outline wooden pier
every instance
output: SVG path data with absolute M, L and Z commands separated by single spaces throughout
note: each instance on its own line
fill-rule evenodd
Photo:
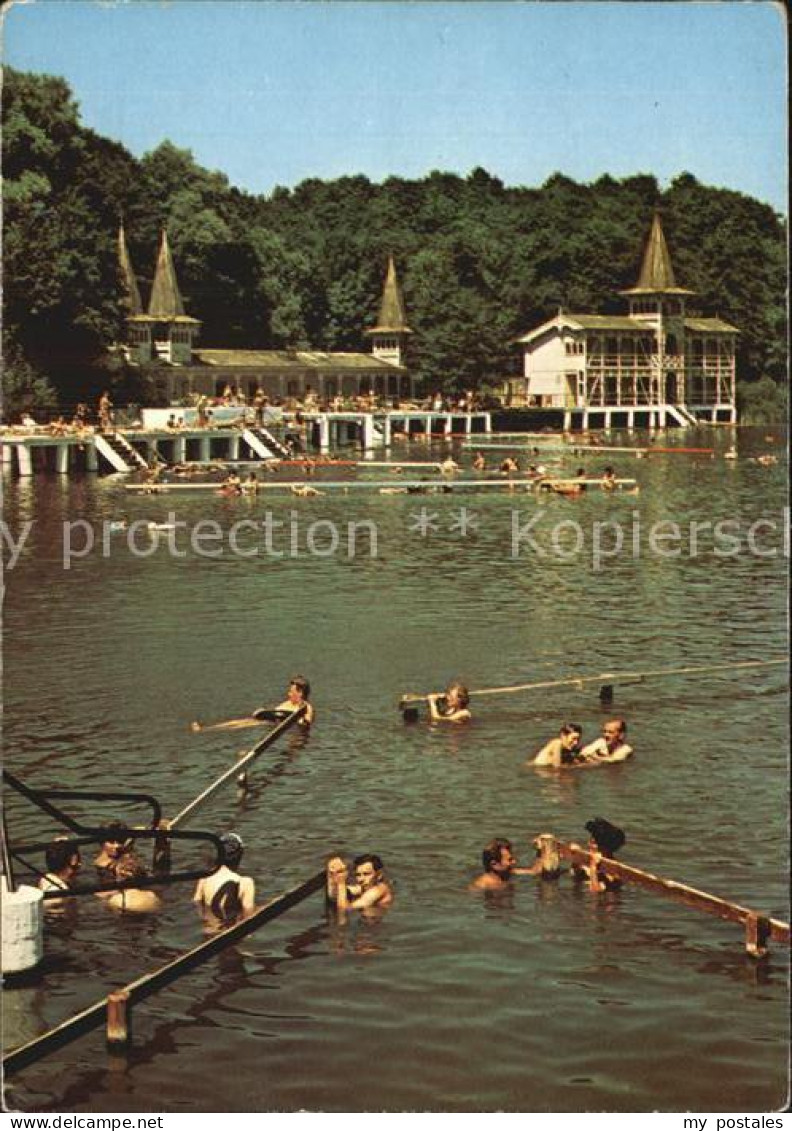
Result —
M 276 437 L 270 426 L 262 427 L 248 420 L 238 425 L 207 428 L 188 424 L 172 429 L 162 427 L 120 428 L 112 432 L 85 431 L 80 433 L 53 434 L 45 430 L 10 428 L 0 431 L 3 464 L 10 466 L 23 478 L 44 470 L 63 474 L 104 471 L 126 473 L 162 463 L 261 462 L 289 457 L 293 453 L 284 440 Z M 284 414 L 281 423 L 285 435 L 298 433 L 306 449 L 325 454 L 338 447 L 356 446 L 364 453 L 389 448 L 395 437 L 468 437 L 492 432 L 490 412 L 429 412 L 416 409 L 366 412 L 323 412 L 296 414 Z

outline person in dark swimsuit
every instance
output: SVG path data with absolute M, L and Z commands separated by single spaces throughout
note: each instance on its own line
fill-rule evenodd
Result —
M 244 849 L 242 839 L 235 833 L 225 833 L 220 838 L 224 853 L 225 860 L 212 874 L 199 880 L 192 898 L 212 924 L 227 925 L 252 913 L 255 908 L 255 884 L 253 878 L 241 876 L 236 870 L 240 864 Z

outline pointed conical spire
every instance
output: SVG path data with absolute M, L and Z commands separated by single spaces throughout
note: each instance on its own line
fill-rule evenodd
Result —
M 177 281 L 175 269 L 169 247 L 166 230 L 163 229 L 148 313 L 151 317 L 169 319 L 184 315 L 184 308 Z
M 659 293 L 692 294 L 695 293 L 677 285 L 670 255 L 663 231 L 659 211 L 655 210 L 649 235 L 644 252 L 639 278 L 634 287 L 621 292 L 622 294 Z
M 644 253 L 639 279 L 636 286 L 644 290 L 663 291 L 677 287 L 670 256 L 663 231 L 659 212 L 655 210 L 650 233 Z
M 132 265 L 127 246 L 123 222 L 119 225 L 118 242 L 118 265 L 120 278 L 124 291 L 124 304 L 128 316 L 143 314 L 142 302 L 135 274 Z
M 411 333 L 406 323 L 406 314 L 402 294 L 397 278 L 393 255 L 389 256 L 387 273 L 384 285 L 377 323 L 371 332 L 395 331 L 402 333 Z

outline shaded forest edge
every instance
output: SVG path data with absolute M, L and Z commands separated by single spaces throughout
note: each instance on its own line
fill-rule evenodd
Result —
M 121 145 L 81 126 L 77 102 L 64 79 L 5 69 L 2 115 L 4 194 L 3 299 L 4 413 L 7 420 L 21 409 L 71 404 L 109 386 L 115 402 L 151 400 L 151 381 L 145 370 L 128 366 L 109 346 L 125 339 L 116 239 L 121 217 L 144 301 L 148 299 L 160 230 L 166 225 L 187 312 L 203 322 L 200 344 L 207 347 L 369 350 L 363 331 L 374 323 L 388 254 L 395 255 L 413 334 L 409 364 L 428 390 L 486 389 L 521 371 L 514 339 L 558 311 L 624 312 L 618 291 L 635 283 L 653 208 L 659 205 L 678 283 L 697 292 L 690 312 L 720 315 L 740 328 L 738 364 L 741 419 L 761 423 L 787 418 L 786 221 L 769 206 L 735 191 L 703 185 L 684 172 L 663 191 L 650 173 L 615 179 L 606 175 L 587 185 L 555 173 L 540 188 L 508 187 L 479 167 L 465 177 L 436 171 L 417 181 L 391 177 L 376 185 L 363 176 L 305 180 L 293 189 L 279 187 L 266 197 L 234 188 L 223 173 L 200 167 L 189 152 L 166 141 L 138 161 Z

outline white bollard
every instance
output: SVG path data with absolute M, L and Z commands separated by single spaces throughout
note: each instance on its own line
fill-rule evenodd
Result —
M 2 879 L 2 970 L 5 975 L 33 969 L 41 960 L 43 955 L 43 893 L 38 889 L 22 884 L 13 893 L 7 889 L 5 875 Z

